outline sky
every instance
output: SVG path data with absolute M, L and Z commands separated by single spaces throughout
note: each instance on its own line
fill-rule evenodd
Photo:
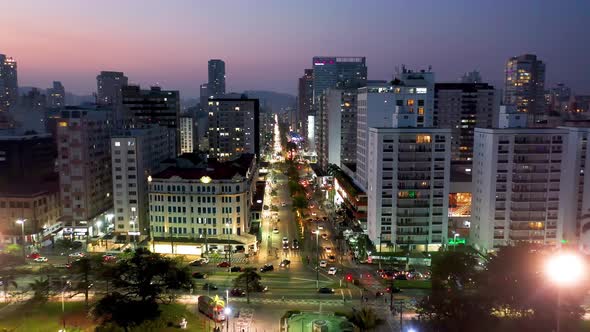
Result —
M 62 81 L 67 91 L 79 94 L 90 94 L 96 90 L 96 75 L 102 70 L 124 71 L 132 83 L 148 86 L 158 84 L 164 88 L 180 90 L 182 98 L 198 97 L 200 84 L 207 81 L 207 59 L 220 58 L 226 62 L 227 91 L 266 90 L 296 94 L 297 80 L 311 64 L 313 56 L 366 56 L 370 79 L 391 79 L 396 67 L 404 64 L 411 69 L 424 69 L 431 65 L 438 81 L 455 82 L 465 71 L 480 70 L 484 80 L 500 87 L 503 82 L 503 66 L 510 56 L 533 52 L 546 63 L 546 87 L 562 81 L 579 93 L 590 93 L 590 0 L 420 0 L 217 0 L 213 1 L 193 0 L 16 0 L 3 2 L 0 13 L 0 53 L 14 57 L 18 63 L 19 85 L 46 88 L 55 80 Z

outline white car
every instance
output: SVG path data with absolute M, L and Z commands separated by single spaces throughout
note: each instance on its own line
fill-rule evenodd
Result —
M 274 228 L 273 231 L 274 234 L 278 234 L 279 233 L 279 229 L 278 228 Z
M 282 202 L 281 205 L 282 207 L 286 207 L 287 204 L 284 202 Z
M 75 252 L 77 253 L 73 253 L 69 254 L 69 257 L 76 257 L 81 258 L 85 256 L 85 254 L 80 252 Z
M 323 268 L 326 268 L 327 266 L 327 262 L 325 260 L 321 260 L 323 261 L 320 261 L 319 266 Z
M 42 257 L 38 257 L 33 260 L 36 262 L 46 262 L 49 260 L 45 257 L 41 256 Z
M 332 248 L 330 247 L 325 247 L 325 251 L 328 253 L 331 253 L 332 252 Z
M 335 275 L 337 271 L 337 268 L 333 267 L 332 267 L 328 270 L 328 274 L 331 275 Z
M 289 241 L 287 237 L 283 237 L 282 240 L 283 245 L 287 244 L 288 246 L 289 242 Z

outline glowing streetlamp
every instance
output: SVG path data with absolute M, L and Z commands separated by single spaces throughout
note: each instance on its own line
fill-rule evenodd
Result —
M 579 283 L 584 276 L 585 270 L 585 262 L 579 255 L 569 252 L 561 252 L 550 257 L 546 264 L 545 269 L 546 274 L 549 280 L 554 283 L 557 288 L 557 300 L 556 331 L 560 332 L 560 317 L 561 295 L 561 289 L 572 287 Z
M 229 331 L 229 317 L 231 313 L 231 308 L 229 307 L 225 307 L 224 309 L 224 313 L 226 317 L 226 332 Z
M 22 246 L 22 249 L 23 259 L 26 259 L 25 244 L 24 225 L 26 219 L 19 219 L 15 221 L 17 222 L 16 223 L 21 225 Z

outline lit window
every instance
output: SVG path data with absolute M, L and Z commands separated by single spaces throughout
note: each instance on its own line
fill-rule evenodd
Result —
M 407 106 L 413 106 L 414 104 L 414 99 L 408 99 L 407 102 Z
M 431 136 L 429 135 L 417 135 L 416 139 L 416 143 L 430 143 L 431 141 Z
M 418 115 L 424 115 L 424 107 L 418 107 Z
M 115 146 L 118 147 L 122 144 L 118 141 L 116 143 L 115 141 Z

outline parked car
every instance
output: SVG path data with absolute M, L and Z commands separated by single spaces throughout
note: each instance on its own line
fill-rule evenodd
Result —
M 397 273 L 399 274 L 395 275 L 395 280 L 406 280 L 408 279 L 406 274 L 404 273 Z
M 275 227 L 274 229 L 273 227 L 273 232 L 274 234 L 278 234 L 279 233 L 279 229 Z
M 264 266 L 260 268 L 260 272 L 265 272 L 272 271 L 274 270 L 274 266 L 271 264 L 265 264 Z
M 39 257 L 41 257 L 40 253 L 36 252 L 29 254 L 25 257 L 32 259 L 35 259 Z
M 46 257 L 42 256 L 38 257 L 33 260 L 36 262 L 46 262 L 49 260 Z
M 335 262 L 336 258 L 334 255 L 330 255 L 329 257 L 328 255 L 328 261 L 331 262 Z
M 336 275 L 337 271 L 337 268 L 333 267 L 330 267 L 328 271 L 328 275 Z
M 326 268 L 327 266 L 327 262 L 325 260 L 321 260 L 323 261 L 320 261 L 319 266 L 322 268 Z
M 284 202 L 282 202 L 281 205 L 282 207 L 286 207 L 287 204 Z
M 205 279 L 207 278 L 207 274 L 199 272 L 194 272 L 192 275 L 193 278 L 198 279 Z
M 334 289 L 326 287 L 323 287 L 318 289 L 318 293 L 327 294 L 332 294 L 334 293 Z
M 391 293 L 393 289 L 393 293 L 400 293 L 401 291 L 401 289 L 397 287 L 387 287 L 386 290 L 387 293 Z
M 77 252 L 69 254 L 69 257 L 76 257 L 81 258 L 85 256 L 85 254 L 81 252 Z
M 202 266 L 203 264 L 201 260 L 199 259 L 197 260 L 191 261 L 189 264 L 189 266 Z
M 322 233 L 324 234 L 321 234 L 322 239 L 324 239 L 324 240 L 328 238 L 328 234 L 326 233 Z
M 203 290 L 218 290 L 218 287 L 216 285 L 209 283 L 205 283 L 203 286 Z
M 230 268 L 230 271 L 233 272 L 241 272 L 242 270 L 242 268 L 238 266 L 234 266 Z
M 290 265 L 291 261 L 286 259 L 285 258 L 282 262 L 281 260 L 280 267 L 288 267 Z
M 332 248 L 330 247 L 325 247 L 325 251 L 328 253 L 331 253 L 332 252 Z
M 236 297 L 241 297 L 245 296 L 245 291 L 239 288 L 235 288 L 230 291 L 230 295 Z
M 118 258 L 114 255 L 110 254 L 106 254 L 102 256 L 103 260 L 103 262 L 107 263 L 110 262 L 115 262 L 117 259 Z
M 232 265 L 228 262 L 224 261 L 219 263 L 218 262 L 217 267 L 224 268 L 230 267 Z

